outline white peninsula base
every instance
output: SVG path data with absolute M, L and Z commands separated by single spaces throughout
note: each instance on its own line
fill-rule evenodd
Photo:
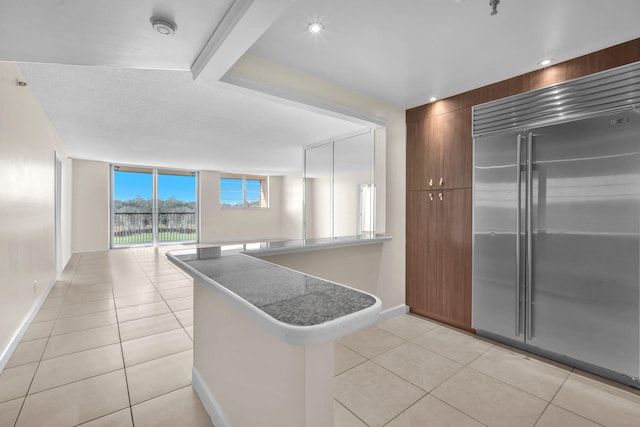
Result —
M 291 345 L 267 332 L 232 303 L 209 285 L 196 278 L 194 282 L 194 354 L 193 385 L 216 427 L 333 427 L 333 399 L 332 386 L 334 371 L 334 341 L 309 345 Z

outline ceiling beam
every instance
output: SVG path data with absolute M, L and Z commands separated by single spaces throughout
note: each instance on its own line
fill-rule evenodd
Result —
M 194 80 L 204 84 L 212 84 L 218 81 L 235 63 L 285 11 L 296 0 L 235 0 L 230 7 L 226 14 L 209 39 L 192 65 L 191 70 Z
M 365 126 L 375 128 L 386 125 L 390 110 L 405 112 L 362 94 L 357 93 L 305 73 L 272 62 L 248 53 L 240 58 L 229 71 L 221 78 L 220 82 L 229 84 L 241 91 L 298 108 L 361 124 Z M 366 110 L 362 108 L 363 104 L 367 106 Z

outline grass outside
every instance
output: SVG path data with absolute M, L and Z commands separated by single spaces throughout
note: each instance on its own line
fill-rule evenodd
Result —
M 150 231 L 149 233 L 142 233 L 123 236 L 115 236 L 113 243 L 117 245 L 124 244 L 130 244 L 151 243 L 153 239 L 153 235 Z M 196 241 L 196 233 L 186 233 L 164 232 L 160 232 L 158 235 L 158 242 L 183 241 Z

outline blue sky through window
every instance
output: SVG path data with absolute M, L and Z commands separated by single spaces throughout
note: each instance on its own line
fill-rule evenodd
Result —
M 190 202 L 196 200 L 196 193 L 195 176 L 172 175 L 158 174 L 158 199 L 167 199 L 173 196 L 179 200 Z
M 244 193 L 243 195 L 243 178 L 220 178 L 220 201 L 222 206 L 245 206 L 245 201 L 248 207 L 260 207 L 261 197 L 261 189 L 263 184 L 261 180 L 257 179 L 246 179 Z
M 221 204 L 234 206 L 243 204 L 242 183 L 242 179 L 234 178 L 221 178 L 220 182 L 221 188 Z
M 127 200 L 134 199 L 139 196 L 145 199 L 152 199 L 152 173 L 146 173 L 122 171 L 114 171 L 114 200 Z
M 152 173 L 122 171 L 114 171 L 114 200 L 126 200 L 135 199 L 138 195 L 145 199 L 152 199 Z M 195 201 L 196 197 L 196 193 L 195 176 L 172 175 L 158 174 L 158 197 L 161 199 L 167 199 L 172 196 L 179 200 L 190 202 Z

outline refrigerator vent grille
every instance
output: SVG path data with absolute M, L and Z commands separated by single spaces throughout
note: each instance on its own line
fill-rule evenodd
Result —
M 473 136 L 477 136 L 538 125 L 571 120 L 588 115 L 632 107 L 640 103 L 640 62 L 631 64 L 573 80 L 479 105 L 473 106 Z

